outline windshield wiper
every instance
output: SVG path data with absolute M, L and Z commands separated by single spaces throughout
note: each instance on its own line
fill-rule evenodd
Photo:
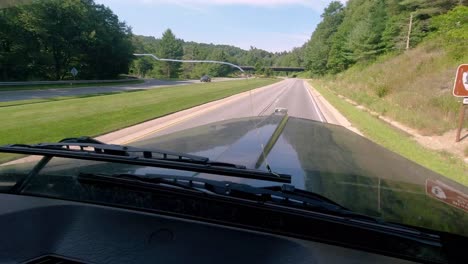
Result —
M 32 145 L 18 144 L 7 145 L 0 147 L 0 152 L 4 152 L 34 155 L 40 155 L 50 157 L 58 157 L 129 164 L 196 172 L 235 177 L 287 183 L 291 183 L 291 176 L 284 174 L 279 174 L 259 170 L 249 169 L 242 165 L 221 162 L 211 161 L 206 157 L 199 156 L 183 153 L 154 149 L 144 149 L 128 146 L 106 144 L 89 137 L 81 137 L 79 138 L 68 138 L 56 143 L 44 143 Z
M 170 175 L 152 174 L 139 175 L 131 174 L 113 174 L 111 175 L 103 174 L 80 173 L 77 181 L 90 183 L 101 182 L 108 184 L 113 184 L 118 183 L 126 185 L 133 184 L 153 188 L 156 186 L 169 186 L 197 192 L 217 195 L 257 202 L 264 204 L 278 205 L 286 208 L 299 209 L 334 216 L 353 224 L 362 225 L 369 227 L 374 227 L 385 228 L 393 233 L 425 240 L 437 241 L 438 236 L 422 232 L 416 229 L 398 224 L 389 223 L 379 219 L 352 211 L 341 205 L 319 194 L 295 188 L 293 185 L 285 184 L 281 186 L 261 187 L 255 187 L 250 185 L 225 181 L 219 181 L 197 177 L 177 176 Z

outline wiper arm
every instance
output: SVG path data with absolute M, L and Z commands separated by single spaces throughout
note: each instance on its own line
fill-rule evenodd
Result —
M 142 149 L 129 146 L 113 145 L 107 144 L 88 137 L 82 137 L 80 138 L 71 138 L 65 139 L 57 143 L 43 143 L 34 145 L 14 144 L 0 147 L 0 152 L 5 152 L 23 154 L 38 155 L 99 161 L 111 162 L 179 170 L 214 174 L 224 176 L 232 176 L 236 177 L 287 183 L 291 183 L 291 177 L 288 175 L 249 169 L 242 165 L 220 162 L 210 161 L 209 158 L 205 157 L 182 153 L 163 150 L 146 149 Z

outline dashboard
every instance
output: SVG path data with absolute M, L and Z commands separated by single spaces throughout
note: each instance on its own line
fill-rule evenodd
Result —
M 404 260 L 347 248 L 284 236 L 192 220 L 136 210 L 40 197 L 0 193 L 0 263 L 140 263 L 301 263 L 412 263 Z

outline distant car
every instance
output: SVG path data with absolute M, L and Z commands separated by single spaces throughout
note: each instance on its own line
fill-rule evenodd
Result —
M 201 77 L 200 82 L 211 82 L 211 78 L 207 75 L 205 75 Z

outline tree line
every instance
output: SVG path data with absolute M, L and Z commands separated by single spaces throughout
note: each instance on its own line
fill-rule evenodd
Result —
M 118 17 L 108 8 L 103 5 L 97 4 L 92 0 L 34 0 L 27 4 L 10 6 L 0 9 L 0 80 L 4 81 L 25 80 L 59 80 L 72 78 L 69 70 L 74 66 L 79 72 L 78 77 L 82 79 L 107 79 L 116 78 L 118 74 L 128 72 L 129 65 L 133 57 L 132 33 L 130 28 L 124 23 L 119 21 Z
M 7 2 L 0 7 L 0 81 L 51 80 L 73 79 L 70 69 L 75 68 L 79 71 L 77 79 L 115 79 L 120 74 L 133 74 L 143 77 L 174 78 L 198 78 L 205 73 L 214 76 L 227 76 L 235 70 L 227 65 L 211 64 L 186 64 L 167 62 L 158 62 L 148 58 L 134 58 L 133 52 L 152 53 L 164 58 L 208 60 L 217 60 L 230 62 L 235 64 L 257 66 L 259 72 L 263 72 L 265 67 L 277 65 L 286 66 L 298 66 L 302 63 L 298 52 L 285 53 L 273 53 L 252 47 L 248 51 L 232 46 L 187 42 L 177 38 L 169 28 L 160 39 L 132 34 L 131 28 L 123 22 L 108 8 L 91 0 L 30 0 L 32 1 Z
M 150 53 L 162 58 L 167 58 L 189 60 L 211 60 L 228 62 L 242 66 L 254 66 L 256 73 L 272 76 L 273 72 L 267 68 L 273 66 L 296 67 L 300 67 L 303 63 L 303 48 L 296 48 L 289 52 L 281 52 L 273 53 L 251 46 L 249 50 L 245 50 L 234 46 L 209 44 L 186 41 L 177 38 L 171 29 L 166 29 L 161 38 L 133 35 L 133 44 L 137 53 Z M 207 63 L 176 63 L 160 62 L 148 57 L 142 57 L 133 61 L 130 67 L 130 73 L 142 77 L 171 78 L 198 78 L 206 74 L 212 76 L 227 76 L 231 74 L 239 74 L 238 70 L 227 65 Z
M 254 66 L 257 73 L 267 75 L 274 74 L 267 68 L 272 66 L 295 67 L 304 67 L 314 76 L 339 73 L 357 63 L 371 62 L 381 55 L 394 52 L 401 52 L 418 44 L 433 31 L 451 30 L 454 26 L 438 18 L 458 5 L 466 5 L 467 0 L 349 0 L 345 6 L 337 1 L 331 2 L 322 14 L 322 21 L 318 24 L 309 41 L 302 46 L 287 52 L 270 52 L 253 47 L 247 50 L 228 45 L 219 45 L 191 42 L 180 39 L 168 28 L 160 38 L 134 35 L 129 26 L 119 20 L 112 10 L 91 0 L 33 0 L 21 5 L 6 4 L 0 7 L 0 81 L 31 80 L 54 80 L 71 79 L 70 69 L 74 67 L 79 70 L 78 79 L 112 79 L 128 73 L 142 77 L 171 78 L 198 78 L 205 74 L 212 76 L 225 76 L 238 73 L 236 69 L 226 65 L 202 63 L 187 63 L 159 62 L 149 58 L 142 57 L 134 58 L 133 53 L 151 53 L 163 58 L 194 60 L 218 60 L 245 66 Z M 459 34 L 466 36 L 466 32 L 459 30 Z M 467 13 L 460 12 L 461 17 Z
M 377 57 L 387 53 L 400 52 L 415 46 L 432 32 L 438 30 L 433 22 L 433 18 L 445 13 L 459 5 L 466 5 L 466 0 L 349 0 L 346 6 L 337 1 L 331 2 L 322 15 L 322 20 L 317 26 L 310 39 L 305 45 L 304 67 L 315 76 L 338 73 L 357 63 L 364 63 L 372 61 Z

